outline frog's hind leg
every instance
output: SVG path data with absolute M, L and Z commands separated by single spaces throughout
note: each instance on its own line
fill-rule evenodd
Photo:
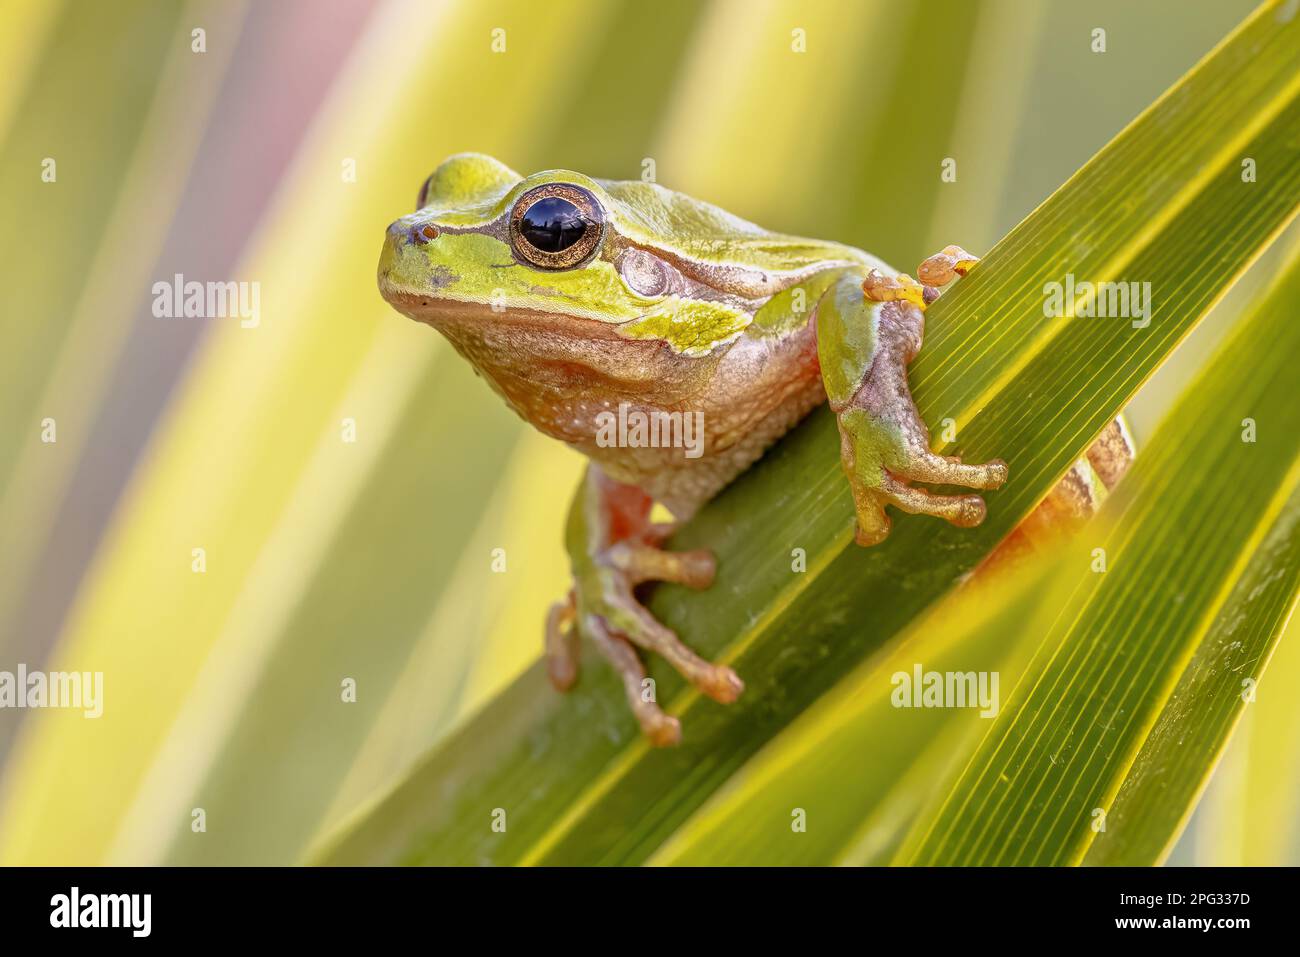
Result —
M 1108 424 L 1084 455 L 1075 462 L 1056 485 L 985 560 L 978 572 L 984 577 L 989 571 L 1012 567 L 1022 558 L 1048 547 L 1077 532 L 1092 518 L 1127 470 L 1135 455 L 1135 445 L 1122 414 Z
M 679 743 L 681 734 L 679 719 L 664 713 L 652 696 L 647 694 L 647 674 L 632 645 L 626 640 L 611 632 L 600 617 L 592 616 L 586 620 L 584 630 L 618 674 L 624 686 L 626 700 L 644 734 L 650 743 L 658 747 L 669 746 Z
M 1133 460 L 1135 447 L 1123 415 L 1110 422 L 1084 454 L 1077 460 L 1048 494 L 1021 523 L 1016 531 L 1024 531 L 1032 541 L 1046 541 L 1054 537 L 1075 532 L 1094 515 L 1107 496 L 1114 489 Z
M 576 632 L 588 637 L 618 671 L 630 706 L 648 740 L 658 746 L 678 743 L 681 725 L 662 711 L 635 648 L 657 653 L 706 695 L 724 704 L 736 700 L 744 686 L 731 668 L 706 661 L 685 645 L 672 630 L 657 621 L 635 596 L 635 587 L 649 581 L 668 581 L 699 589 L 711 585 L 716 567 L 711 553 L 701 550 L 670 552 L 659 548 L 672 528 L 649 521 L 653 500 L 636 487 L 617 482 L 592 465 L 570 512 L 567 541 L 576 583 L 568 604 L 554 606 L 547 627 L 548 670 L 556 687 L 566 691 L 576 677 Z
M 1120 415 L 1105 428 L 1086 453 L 1086 458 L 1108 490 L 1113 489 L 1133 461 L 1135 453 L 1135 445 L 1124 416 Z

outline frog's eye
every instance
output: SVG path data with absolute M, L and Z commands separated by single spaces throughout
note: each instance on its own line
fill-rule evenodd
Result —
M 510 238 L 515 254 L 524 262 L 537 268 L 557 270 L 574 268 L 588 261 L 599 249 L 604 227 L 604 216 L 601 206 L 592 194 L 583 188 L 568 184 L 550 183 L 536 187 L 522 194 L 516 202 L 510 217 Z

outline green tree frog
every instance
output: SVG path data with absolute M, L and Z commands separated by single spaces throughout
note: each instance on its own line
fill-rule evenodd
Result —
M 680 740 L 680 725 L 647 692 L 639 651 L 660 654 L 705 694 L 724 704 L 735 700 L 744 686 L 732 669 L 702 659 L 644 608 L 633 591 L 641 582 L 668 581 L 705 589 L 715 576 L 710 552 L 664 550 L 672 524 L 651 520 L 655 501 L 684 521 L 820 403 L 828 401 L 839 422 L 842 464 L 855 500 L 858 544 L 877 544 L 891 529 L 886 505 L 972 527 L 985 519 L 985 503 L 977 494 L 936 494 L 913 482 L 994 490 L 1007 480 L 1007 465 L 999 460 L 977 465 L 935 454 L 910 393 L 906 368 L 921 347 L 925 308 L 945 285 L 977 262 L 955 245 L 921 263 L 915 280 L 852 246 L 770 232 L 705 203 L 649 182 L 599 180 L 571 171 L 551 170 L 524 177 L 487 155 L 466 154 L 449 157 L 424 181 L 415 212 L 390 224 L 378 268 L 379 291 L 399 312 L 439 330 L 521 417 L 591 460 L 571 510 L 566 537 L 575 582 L 567 600 L 553 606 L 546 625 L 545 650 L 550 680 L 564 691 L 577 679 L 579 636 L 585 636 L 607 657 L 623 680 L 630 706 L 650 743 L 667 746 Z

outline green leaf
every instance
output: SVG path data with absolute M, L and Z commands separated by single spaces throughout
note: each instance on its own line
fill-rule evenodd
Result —
M 913 367 L 914 394 L 927 421 L 955 420 L 961 439 L 942 451 L 980 461 L 1000 454 L 1012 464 L 1012 479 L 1004 490 L 989 496 L 990 518 L 977 530 L 958 530 L 921 518 L 899 517 L 891 539 L 868 551 L 852 547 L 852 510 L 838 465 L 834 423 L 825 412 L 814 416 L 682 530 L 677 545 L 714 547 L 721 561 L 718 582 L 703 595 L 665 586 L 656 593 L 651 608 L 698 649 L 734 665 L 749 687 L 739 704 L 725 708 L 703 699 L 655 661 L 660 698 L 684 719 L 685 741 L 674 751 L 651 751 L 637 735 L 612 679 L 601 666 L 589 670 L 581 692 L 565 700 L 552 695 L 535 667 L 329 842 L 317 859 L 333 863 L 631 863 L 643 861 L 749 757 L 836 682 L 949 592 L 1035 505 L 1140 385 L 1295 213 L 1300 197 L 1299 27 L 1264 7 L 992 250 L 984 263 L 930 310 L 927 345 Z M 1114 319 L 1044 318 L 1044 286 L 1070 273 L 1078 281 L 1148 281 L 1155 292 L 1149 327 Z M 1268 173 L 1249 183 L 1240 176 L 1243 156 Z M 506 808 L 509 827 L 500 834 L 489 827 L 492 810 Z M 807 551 L 808 572 L 791 573 L 791 550 Z
M 1250 866 L 1278 866 L 1292 863 L 1300 846 L 1300 710 L 1295 707 L 1294 689 L 1300 682 L 1300 616 L 1293 615 L 1270 660 L 1267 684 L 1261 684 L 1255 701 L 1233 737 L 1224 761 L 1234 757 L 1237 767 L 1244 767 L 1240 782 L 1245 813 L 1235 821 L 1227 863 L 1239 863 Z
M 1146 865 L 1162 863 L 1196 803 L 1239 720 L 1256 693 L 1256 687 L 1276 648 L 1300 587 L 1300 497 L 1294 490 L 1243 572 L 1213 626 L 1199 645 L 1127 774 L 1107 817 L 1107 828 L 1091 845 L 1083 862 L 1092 865 Z M 1290 687 L 1270 682 L 1270 692 L 1290 695 Z
M 1038 575 L 1018 574 L 977 578 L 909 629 L 895 647 L 860 666 L 765 747 L 658 849 L 649 862 L 656 865 L 817 865 L 829 863 L 878 864 L 889 860 L 919 809 L 934 792 L 936 784 L 958 772 L 988 723 L 977 709 L 901 709 L 892 704 L 896 673 L 911 676 L 919 663 L 926 671 L 999 673 L 1002 695 L 1008 675 L 1024 668 L 1024 640 L 1015 641 L 1018 626 L 1037 604 Z M 807 816 L 805 829 L 792 828 L 792 811 L 797 808 Z
M 1043 587 L 1044 600 L 1024 628 L 1045 637 L 1023 681 L 935 816 L 917 824 L 918 845 L 900 859 L 919 864 L 1072 864 L 1083 859 L 1096 864 L 1151 864 L 1159 861 L 1178 833 L 1245 703 L 1243 691 L 1258 680 L 1300 584 L 1300 406 L 1293 401 L 1295 361 L 1300 354 L 1300 333 L 1291 306 L 1300 291 L 1300 257 L 1187 391 L 1089 530 L 1074 543 Z M 1244 426 L 1255 418 L 1268 430 L 1262 440 L 1243 441 Z

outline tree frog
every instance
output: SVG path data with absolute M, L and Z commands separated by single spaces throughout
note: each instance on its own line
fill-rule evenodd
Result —
M 730 704 L 743 691 L 742 681 L 731 668 L 704 660 L 648 612 L 633 592 L 641 582 L 668 581 L 706 589 L 715 575 L 711 552 L 664 550 L 672 525 L 651 519 L 656 501 L 683 522 L 819 404 L 828 401 L 839 422 L 842 464 L 855 502 L 857 543 L 876 544 L 890 532 L 888 506 L 970 527 L 983 521 L 987 506 L 977 494 L 938 494 L 913 483 L 995 490 L 1007 480 L 1008 468 L 1000 459 L 977 465 L 935 454 L 908 387 L 907 366 L 921 347 L 925 310 L 945 284 L 975 266 L 976 258 L 954 245 L 923 261 L 914 280 L 855 247 L 770 232 L 708 204 L 648 182 L 600 180 L 562 169 L 522 176 L 486 154 L 462 154 L 443 161 L 421 187 L 416 210 L 389 225 L 378 268 L 379 291 L 400 313 L 438 329 L 525 421 L 583 453 L 590 462 L 571 509 L 565 537 L 575 580 L 568 598 L 551 609 L 544 633 L 550 681 L 564 691 L 577 679 L 579 638 L 585 636 L 608 658 L 623 681 L 629 704 L 650 744 L 669 745 L 680 741 L 680 723 L 646 693 L 640 651 L 659 654 L 711 699 Z

